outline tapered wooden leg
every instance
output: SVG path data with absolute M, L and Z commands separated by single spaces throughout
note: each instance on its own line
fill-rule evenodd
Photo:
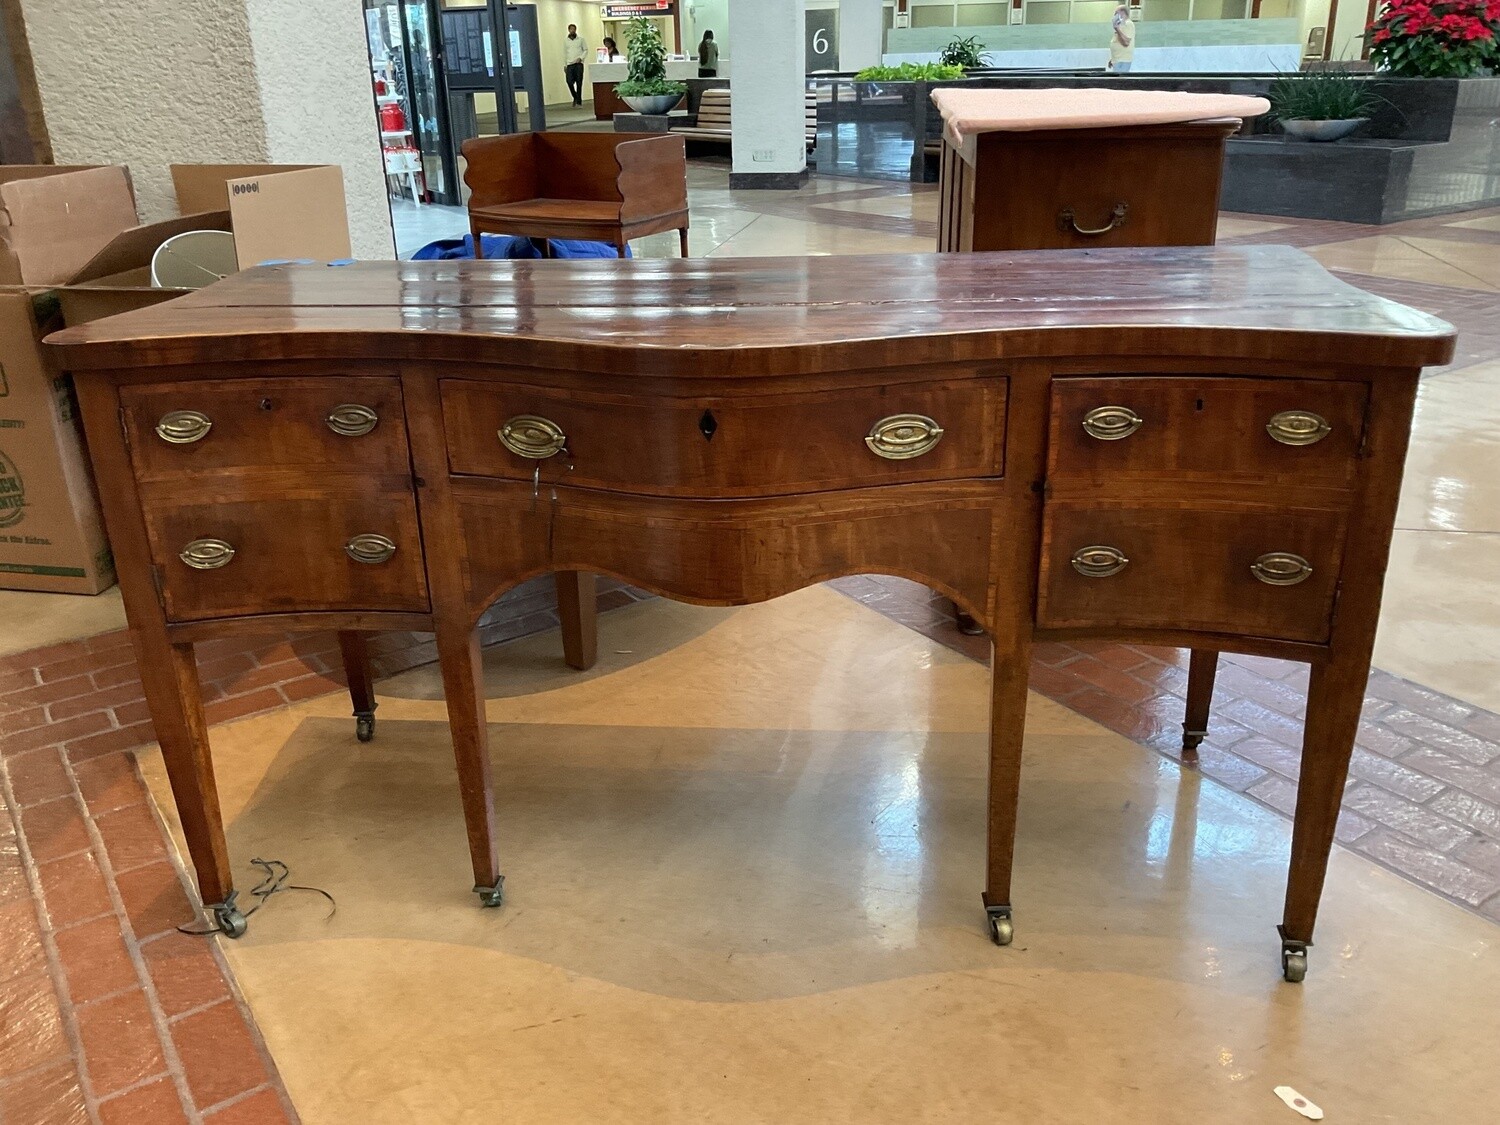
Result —
M 203 903 L 223 933 L 236 937 L 244 932 L 244 917 L 234 906 L 235 895 L 211 757 L 194 650 L 192 644 L 171 644 L 165 637 L 138 630 L 132 637 L 145 693 Z
M 342 658 L 347 678 L 358 740 L 362 742 L 370 741 L 374 734 L 375 712 L 377 708 L 373 685 L 373 676 L 365 633 L 342 631 L 338 635 Z
M 628 241 L 622 235 L 617 239 L 616 246 L 618 257 L 623 260 L 627 255 Z
M 1363 703 L 1368 665 L 1351 668 L 1332 662 L 1311 669 L 1283 924 L 1281 930 L 1285 945 L 1310 946 Z
M 1206 736 L 1219 654 L 1215 651 L 1191 649 L 1182 747 L 1184 759 L 1196 760 L 1198 747 Z
M 1011 913 L 1011 886 L 1031 645 L 1027 637 L 1011 651 L 992 647 L 992 688 L 988 790 L 987 853 L 986 885 L 983 897 L 992 939 L 999 945 L 1009 945 L 1013 935 Z
M 597 661 L 597 584 L 595 575 L 589 572 L 565 571 L 555 574 L 558 608 L 566 664 L 577 670 L 589 670 Z
M 498 859 L 494 837 L 494 817 L 491 773 L 488 752 L 480 643 L 477 629 L 450 626 L 439 622 L 436 637 L 474 877 L 474 889 L 486 906 L 500 906 L 503 878 L 498 869 Z
M 474 258 L 479 260 L 484 258 L 482 243 L 482 230 L 476 225 L 471 224 L 471 233 L 473 242 Z
M 680 257 L 685 258 L 689 257 L 688 242 L 688 228 L 679 228 L 680 252 Z

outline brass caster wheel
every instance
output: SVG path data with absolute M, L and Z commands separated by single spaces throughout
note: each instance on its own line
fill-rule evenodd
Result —
M 1013 940 L 1013 923 L 1009 907 L 992 907 L 987 909 L 988 924 L 991 940 L 998 946 L 1009 946 Z
M 482 905 L 487 908 L 497 908 L 501 906 L 503 901 L 503 887 L 504 879 L 502 875 L 493 887 L 475 886 L 474 891 L 479 895 Z
M 985 634 L 985 629 L 976 619 L 966 612 L 955 607 L 955 625 L 963 635 L 980 636 Z
M 1282 954 L 1283 979 L 1290 983 L 1300 983 L 1304 980 L 1307 969 L 1307 956 L 1305 950 L 1284 948 Z
M 248 926 L 247 917 L 235 907 L 232 901 L 224 903 L 216 904 L 210 908 L 214 922 L 220 933 L 232 939 L 237 939 L 246 933 Z
M 368 713 L 359 713 L 355 714 L 356 722 L 356 737 L 359 742 L 371 742 L 374 736 L 375 722 L 375 715 Z

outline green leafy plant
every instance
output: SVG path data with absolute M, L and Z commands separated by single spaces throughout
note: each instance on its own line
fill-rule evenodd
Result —
M 1329 121 L 1369 117 L 1384 101 L 1370 89 L 1368 78 L 1340 68 L 1323 67 L 1296 74 L 1282 74 L 1273 82 L 1268 92 L 1272 118 L 1281 121 L 1298 120 Z
M 1500 0 L 1390 0 L 1365 31 L 1372 61 L 1383 70 L 1402 77 L 1470 77 L 1500 70 Z
M 964 77 L 963 67 L 938 63 L 926 63 L 916 64 L 907 62 L 894 67 L 888 66 L 875 66 L 862 69 L 855 76 L 855 81 L 938 81 L 959 79 Z
M 985 46 L 975 35 L 966 37 L 956 37 L 945 46 L 941 52 L 939 60 L 940 64 L 968 69 L 984 67 L 989 63 L 990 57 L 984 50 Z
M 661 95 L 682 95 L 687 91 L 684 83 L 669 81 L 666 77 L 666 50 L 658 27 L 647 17 L 635 17 L 628 21 L 625 32 L 628 55 L 627 79 L 614 87 L 615 93 L 621 97 L 645 97 Z

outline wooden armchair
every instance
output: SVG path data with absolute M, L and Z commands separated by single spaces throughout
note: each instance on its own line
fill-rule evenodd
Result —
M 681 255 L 687 257 L 688 210 L 684 140 L 673 135 L 540 132 L 471 139 L 461 147 L 468 166 L 463 179 L 472 191 L 468 206 L 477 257 L 482 257 L 481 234 L 487 232 L 542 239 L 557 238 L 611 241 L 623 257 L 629 239 L 674 229 L 679 232 Z

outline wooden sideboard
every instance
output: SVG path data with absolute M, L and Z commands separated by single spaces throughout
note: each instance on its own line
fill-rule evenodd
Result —
M 1419 371 L 1451 357 L 1454 332 L 1443 322 L 1344 285 L 1295 249 L 1203 247 L 1031 253 L 618 262 L 376 263 L 258 268 L 171 303 L 68 330 L 50 339 L 76 380 L 143 680 L 204 902 L 225 934 L 241 933 L 193 654 L 198 641 L 259 631 L 338 630 L 364 737 L 374 705 L 362 636 L 386 628 L 436 632 L 477 892 L 488 906 L 501 903 L 476 621 L 497 597 L 529 576 L 561 572 L 576 645 L 590 609 L 585 574 L 606 573 L 674 598 L 706 604 L 752 604 L 834 576 L 875 571 L 914 578 L 948 594 L 987 628 L 994 642 L 984 906 L 995 942 L 1011 941 L 1011 867 L 1032 639 L 1100 638 L 1291 658 L 1311 664 L 1308 715 L 1282 932 L 1283 974 L 1301 980 L 1362 702 Z

